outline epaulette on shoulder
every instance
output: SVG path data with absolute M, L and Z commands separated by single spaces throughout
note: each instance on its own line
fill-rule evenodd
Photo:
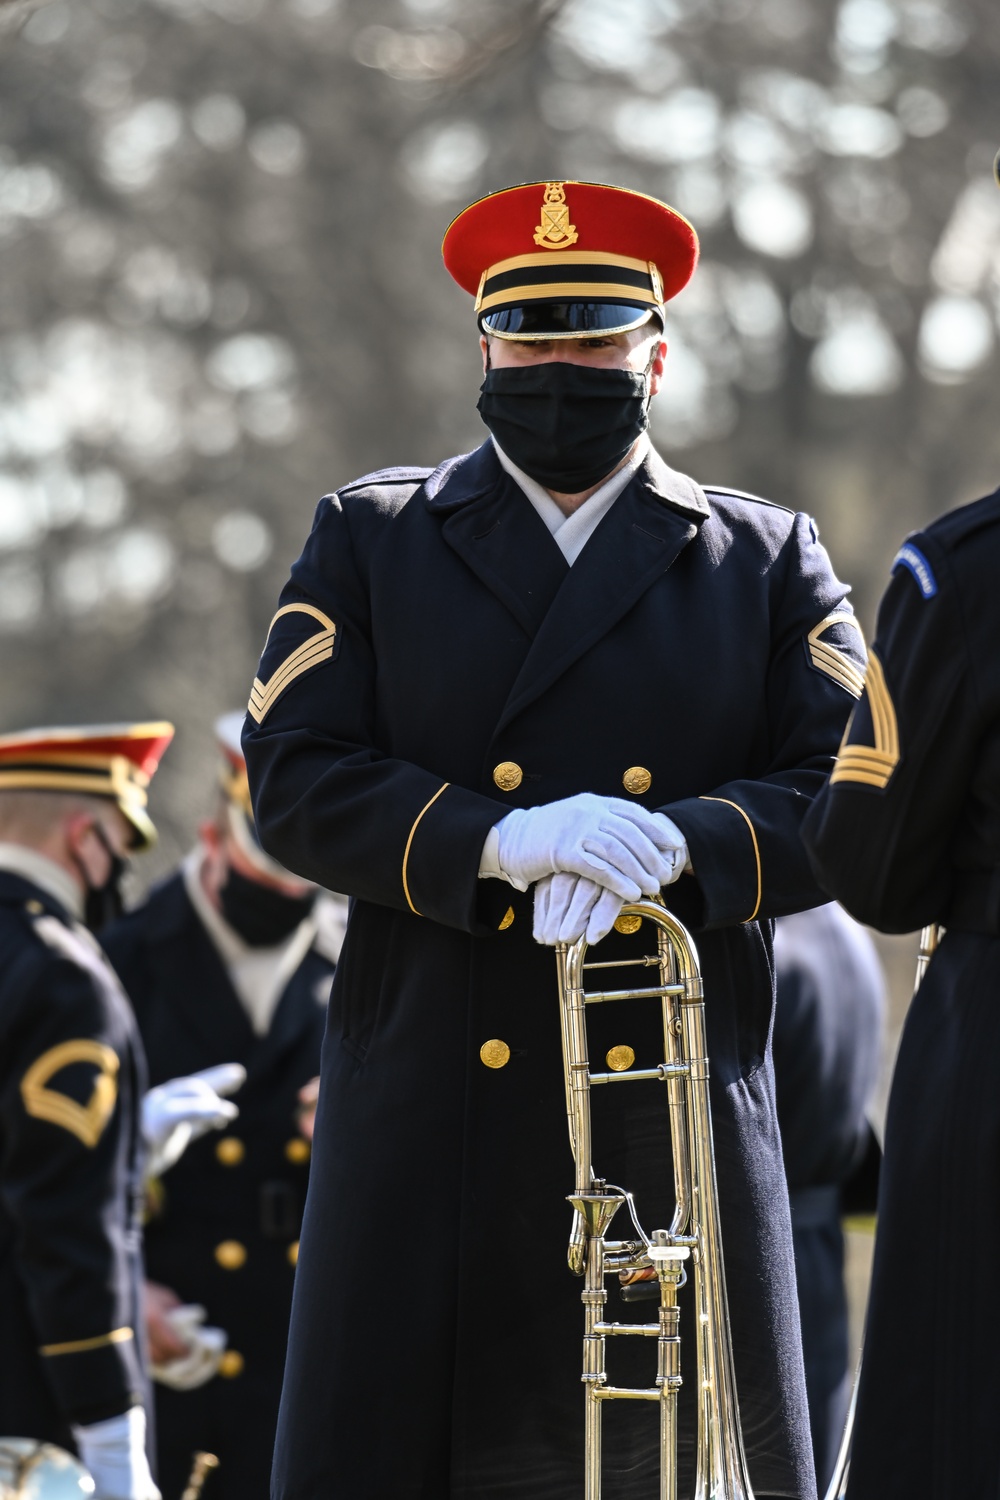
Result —
M 374 486 L 403 485 L 411 485 L 423 483 L 434 471 L 432 467 L 390 467 L 366 474 L 338 488 L 336 493 L 342 495 Z
M 951 510 L 934 520 L 924 529 L 924 533 L 945 550 L 949 550 L 963 541 L 967 537 L 986 528 L 1000 524 L 1000 489 L 989 495 Z
M 794 515 L 795 511 L 792 508 L 748 492 L 740 491 L 726 486 L 710 485 L 703 485 L 702 488 L 707 496 L 721 496 L 726 498 L 760 505 Z

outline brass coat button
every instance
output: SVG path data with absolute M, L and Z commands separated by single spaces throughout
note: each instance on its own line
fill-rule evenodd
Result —
M 294 1164 L 303 1164 L 309 1161 L 311 1153 L 310 1143 L 302 1137 L 289 1139 L 284 1148 L 284 1153 L 288 1161 Z
M 626 770 L 622 779 L 623 785 L 626 791 L 633 795 L 641 795 L 648 791 L 651 785 L 652 777 L 649 770 L 641 766 L 633 766 Z
M 609 1068 L 614 1071 L 624 1071 L 631 1067 L 635 1060 L 634 1050 L 629 1045 L 619 1045 L 610 1049 L 606 1055 L 606 1061 Z
M 638 931 L 642 924 L 642 916 L 633 913 L 619 915 L 613 924 L 616 931 L 625 935 L 630 935 Z
M 499 925 L 498 930 L 503 931 L 511 926 L 515 919 L 515 915 L 513 907 L 509 905 Z
M 245 1365 L 244 1357 L 234 1349 L 226 1349 L 221 1357 L 218 1372 L 221 1377 L 229 1379 L 238 1377 L 243 1372 Z
M 31 915 L 40 915 L 44 913 L 44 907 L 42 903 L 35 899 L 31 899 L 25 903 L 25 910 Z
M 493 771 L 493 780 L 499 789 L 507 792 L 512 791 L 519 787 L 523 778 L 522 768 L 516 763 L 511 761 L 506 761 L 498 764 Z
M 226 1240 L 217 1245 L 214 1252 L 214 1256 L 219 1266 L 227 1270 L 237 1270 L 243 1267 L 247 1259 L 248 1253 L 246 1248 L 241 1242 L 234 1240 Z
M 217 1159 L 222 1166 L 233 1167 L 239 1165 L 245 1157 L 245 1145 L 239 1138 L 232 1136 L 224 1136 L 216 1142 L 215 1152 Z
M 289 1264 L 294 1268 L 297 1264 L 299 1249 L 299 1241 L 293 1241 L 287 1248 L 286 1254 Z
M 511 1052 L 509 1047 L 504 1041 L 497 1039 L 492 1039 L 485 1042 L 480 1049 L 481 1062 L 490 1069 L 498 1069 L 504 1067 L 510 1059 Z

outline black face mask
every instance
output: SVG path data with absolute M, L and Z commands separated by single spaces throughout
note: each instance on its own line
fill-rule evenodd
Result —
M 83 919 L 88 929 L 96 934 L 124 913 L 123 881 L 129 867 L 129 862 L 115 852 L 100 824 L 94 823 L 93 832 L 103 846 L 110 861 L 109 875 L 101 886 L 93 886 L 81 861 L 76 861 L 86 888 Z
M 502 450 L 518 467 L 548 489 L 567 494 L 576 494 L 597 484 L 615 469 L 648 425 L 647 379 L 643 373 L 556 362 L 519 367 L 487 369 L 477 409 Z
M 309 914 L 315 902 L 317 893 L 311 890 L 302 896 L 292 896 L 245 876 L 230 867 L 226 881 L 219 891 L 221 914 L 225 920 L 250 947 L 272 947 L 286 939 Z

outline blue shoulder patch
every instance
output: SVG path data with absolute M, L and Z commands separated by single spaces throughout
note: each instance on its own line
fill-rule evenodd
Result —
M 892 564 L 891 572 L 895 573 L 899 567 L 904 567 L 909 571 L 915 580 L 923 597 L 928 600 L 937 594 L 938 586 L 934 571 L 924 553 L 913 543 L 907 542 L 899 550 Z

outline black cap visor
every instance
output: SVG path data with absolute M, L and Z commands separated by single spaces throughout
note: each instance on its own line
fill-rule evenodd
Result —
M 659 312 L 648 305 L 599 302 L 533 302 L 493 309 L 480 315 L 479 323 L 483 333 L 503 339 L 527 341 L 597 337 L 625 332 L 642 325 L 654 314 L 660 319 Z

